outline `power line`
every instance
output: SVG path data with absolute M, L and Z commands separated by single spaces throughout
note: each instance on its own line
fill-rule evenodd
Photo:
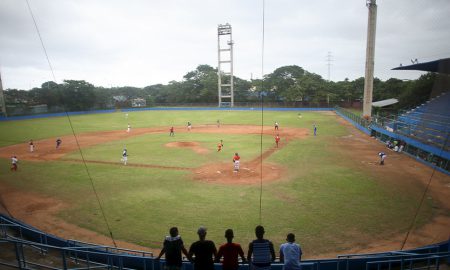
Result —
M 74 137 L 84 165 L 87 174 L 97 201 L 99 205 L 103 218 L 109 232 L 112 241 L 115 247 L 117 246 L 108 222 L 103 208 L 92 178 L 79 143 L 78 139 L 75 132 L 69 115 L 67 111 L 64 102 L 63 107 L 71 129 L 72 133 Z M 47 51 L 42 38 L 36 21 L 28 0 L 25 0 L 27 4 L 30 13 L 42 47 L 44 51 L 48 64 L 51 71 L 54 82 L 56 83 L 56 77 L 54 71 L 47 53 Z
M 264 117 L 264 60 L 265 38 L 265 0 L 262 0 L 263 5 L 262 8 L 262 44 L 261 67 L 261 122 L 260 145 L 260 187 L 259 210 L 259 224 L 262 225 L 262 203 L 263 181 L 263 139 Z

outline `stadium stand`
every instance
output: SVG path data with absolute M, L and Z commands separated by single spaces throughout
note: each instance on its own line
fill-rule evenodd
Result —
M 70 240 L 66 240 L 47 234 L 17 220 L 0 214 L 0 266 L 4 269 L 75 269 L 79 270 L 86 269 L 144 269 L 159 270 L 164 269 L 164 260 L 155 260 L 153 254 L 148 252 L 104 246 Z M 342 255 L 332 259 L 302 260 L 302 269 L 306 270 L 311 269 L 320 270 L 369 269 L 440 269 L 450 262 L 449 241 L 411 250 L 364 254 L 354 254 Z M 186 261 L 183 264 L 183 270 L 193 270 L 192 264 Z M 276 262 L 270 269 L 277 270 L 282 270 L 282 264 Z M 248 265 L 242 265 L 239 269 L 248 270 Z M 215 269 L 220 270 L 222 265 L 216 264 Z
M 392 128 L 399 133 L 403 134 L 410 137 L 413 137 L 425 143 L 434 145 L 440 148 L 444 147 L 447 152 L 450 148 L 446 143 L 447 137 L 450 130 L 450 94 L 446 93 L 442 93 L 442 94 L 419 106 L 399 116 L 398 119 L 391 124 Z

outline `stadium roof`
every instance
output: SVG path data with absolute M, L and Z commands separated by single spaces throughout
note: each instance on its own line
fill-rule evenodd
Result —
M 378 102 L 373 102 L 372 105 L 374 107 L 383 107 L 388 106 L 399 102 L 398 101 L 397 99 L 385 99 L 387 100 L 376 101 Z
M 401 66 L 391 69 L 394 70 L 416 70 L 434 72 L 448 74 L 450 74 L 450 58 L 444 58 L 446 59 L 441 59 L 429 62 L 419 63 L 414 64 L 406 66 Z

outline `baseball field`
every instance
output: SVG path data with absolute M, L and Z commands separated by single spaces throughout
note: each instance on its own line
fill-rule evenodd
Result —
M 42 230 L 65 238 L 111 245 L 110 231 L 119 246 L 157 251 L 170 227 L 177 226 L 187 246 L 197 239 L 196 230 L 200 225 L 208 227 L 208 238 L 219 244 L 224 242 L 224 231 L 228 228 L 235 230 L 235 241 L 246 247 L 254 237 L 254 227 L 260 223 L 266 227 L 266 235 L 277 247 L 284 242 L 287 233 L 293 232 L 307 257 L 325 257 L 337 254 L 400 249 L 406 234 L 413 225 L 405 247 L 421 246 L 448 239 L 450 219 L 450 177 L 421 164 L 411 157 L 387 150 L 383 145 L 355 128 L 331 111 L 319 112 L 265 111 L 263 117 L 260 110 L 243 111 L 157 111 L 121 112 L 0 122 L 0 209 Z M 237 152 L 241 156 L 240 172 L 233 172 L 233 155 Z M 11 158 L 15 154 L 19 160 L 17 171 L 10 171 Z M 378 154 L 381 150 L 387 153 L 386 164 L 380 167 Z M 121 160 L 124 147 L 128 151 L 128 160 L 125 166 Z M 35 151 L 29 152 L 29 139 L 34 141 Z M 61 138 L 63 144 L 56 149 L 56 138 Z M 278 148 L 275 143 L 277 133 L 281 139 Z M 279 122 L 279 131 L 274 130 L 274 122 Z M 169 129 L 174 126 L 174 136 L 169 136 Z M 217 145 L 223 140 L 223 148 L 219 152 Z M 187 130 L 187 122 L 192 122 L 192 130 Z M 317 137 L 313 133 L 313 125 L 317 125 Z M 429 180 L 430 186 L 421 204 Z M 128 123 L 132 129 L 127 132 Z

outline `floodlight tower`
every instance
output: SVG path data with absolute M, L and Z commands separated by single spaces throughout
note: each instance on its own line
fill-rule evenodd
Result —
M 227 106 L 229 104 L 230 108 L 234 106 L 234 95 L 233 72 L 233 50 L 232 29 L 230 24 L 226 23 L 225 25 L 220 24 L 218 27 L 218 97 L 219 107 Z
M 7 117 L 5 102 L 3 87 L 2 83 L 1 74 L 0 72 L 0 102 L 1 112 L 3 116 Z
M 372 103 L 373 89 L 374 67 L 375 42 L 376 32 L 376 25 L 377 9 L 376 0 L 366 0 L 366 4 L 369 10 L 368 13 L 368 22 L 367 37 L 366 58 L 365 73 L 364 94 L 363 111 L 363 115 L 366 119 L 371 117 Z

